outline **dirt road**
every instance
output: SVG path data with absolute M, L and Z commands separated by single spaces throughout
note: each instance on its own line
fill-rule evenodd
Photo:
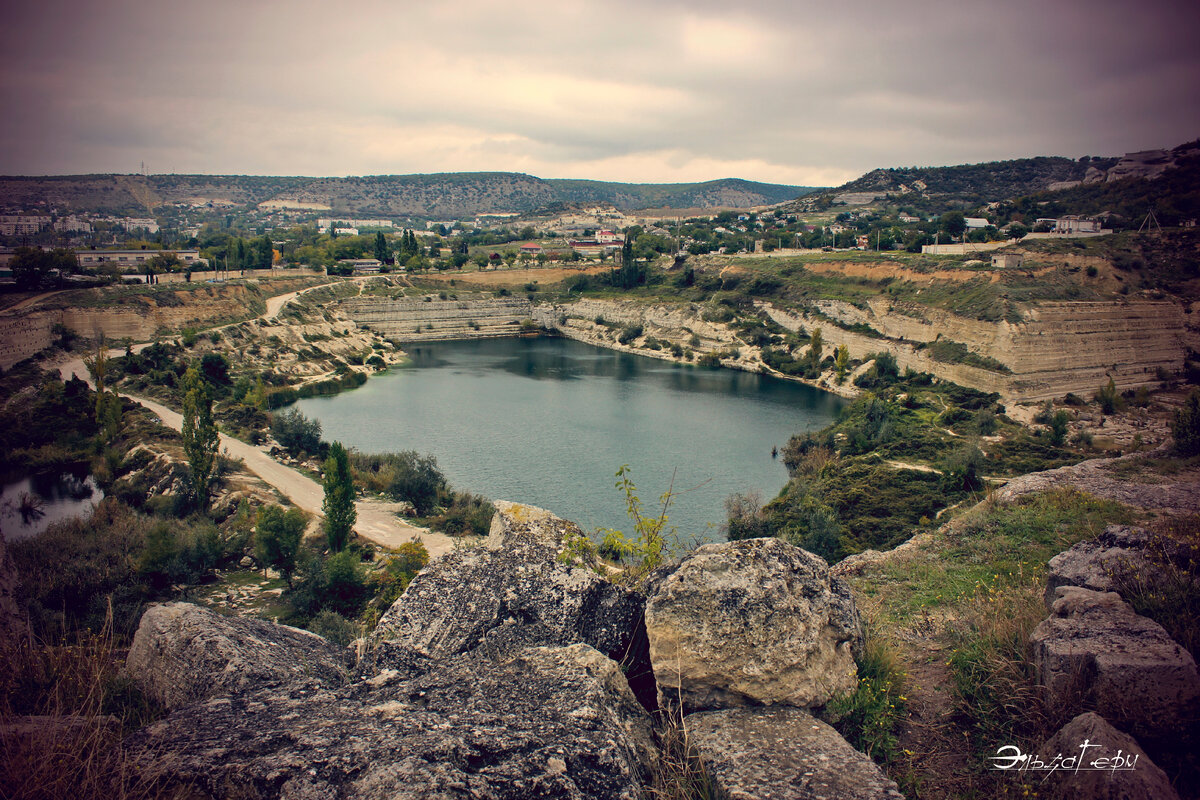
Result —
M 282 493 L 294 504 L 305 511 L 320 516 L 324 489 L 308 476 L 274 460 L 261 448 L 221 434 L 220 449 L 229 457 L 243 460 L 245 468 Z M 450 551 L 454 547 L 451 537 L 411 525 L 398 518 L 382 504 L 371 501 L 358 501 L 356 505 L 358 519 L 354 529 L 360 536 L 385 547 L 394 548 L 416 537 L 424 544 L 432 558 Z M 156 402 L 139 396 L 125 394 L 158 416 L 164 424 L 176 430 L 182 429 L 182 415 Z M 82 358 L 75 358 L 59 365 L 60 374 L 64 381 L 75 375 L 93 385 Z M 124 350 L 110 350 L 110 356 L 123 356 Z

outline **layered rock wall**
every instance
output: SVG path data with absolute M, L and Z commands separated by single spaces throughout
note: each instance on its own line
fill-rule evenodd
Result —
M 519 332 L 521 321 L 534 318 L 533 304 L 526 298 L 496 298 L 472 300 L 443 300 L 435 295 L 422 298 L 359 297 L 343 301 L 339 306 L 340 311 L 360 325 L 366 326 L 390 339 L 404 342 L 446 340 L 511 336 Z
M 930 307 L 899 307 L 886 298 L 878 298 L 861 307 L 834 300 L 818 301 L 815 315 L 760 303 L 759 308 L 787 330 L 821 328 L 828 352 L 844 343 L 853 359 L 864 359 L 874 352 L 891 351 L 902 370 L 909 368 L 983 391 L 1000 393 L 1007 401 L 1032 402 L 1074 393 L 1089 397 L 1111 377 L 1120 390 L 1158 382 L 1158 369 L 1173 373 L 1183 367 L 1189 334 L 1183 309 L 1169 301 L 1073 302 L 1045 303 L 1026 312 L 1021 322 L 975 320 Z M 481 300 L 399 299 L 361 297 L 342 302 L 341 309 L 356 321 L 400 341 L 441 340 L 514 335 L 524 319 L 568 337 L 604 347 L 671 360 L 670 344 L 692 351 L 693 357 L 715 352 L 738 354 L 721 362 L 735 368 L 766 371 L 756 348 L 745 345 L 727 325 L 704 319 L 704 307 L 690 303 L 673 304 L 587 298 L 563 305 L 535 304 L 523 298 L 497 298 Z M 1009 372 L 935 360 L 925 346 L 940 339 L 965 345 L 971 353 L 1005 366 Z M 623 327 L 641 325 L 644 335 L 623 345 L 617 340 Z M 641 346 L 651 336 L 668 344 L 658 351 Z M 876 332 L 848 330 L 840 325 L 867 327 Z

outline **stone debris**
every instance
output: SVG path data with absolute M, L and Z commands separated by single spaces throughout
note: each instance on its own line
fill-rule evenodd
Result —
M 731 800 L 903 800 L 896 783 L 890 780 L 870 758 L 851 747 L 833 728 L 797 708 L 738 708 L 693 714 L 683 719 L 688 740 L 700 754 L 706 770 Z
M 1118 576 L 1124 574 L 1150 574 L 1157 569 L 1143 554 L 1151 540 L 1146 529 L 1119 525 L 1109 525 L 1101 535 L 1095 539 L 1079 543 L 1049 560 L 1045 600 L 1047 608 L 1052 607 L 1057 597 L 1056 590 L 1061 586 L 1076 586 L 1099 592 L 1112 591 Z
M 1057 589 L 1051 617 L 1040 623 L 1029 638 L 1039 684 L 1046 688 L 1048 706 L 1065 708 L 1081 701 L 1135 736 L 1159 739 L 1177 734 L 1195 724 L 1200 706 L 1200 680 L 1193 657 L 1173 640 L 1159 624 L 1138 615 L 1116 594 L 1063 585 Z
M 1076 716 L 1039 749 L 1038 756 L 1044 764 L 1054 763 L 1057 756 L 1061 769 L 1034 776 L 1045 778 L 1038 791 L 1043 795 L 1066 800 L 1177 800 L 1178 796 L 1163 770 L 1153 763 L 1135 739 L 1110 725 L 1104 718 L 1092 711 Z M 1080 769 L 1066 769 L 1066 759 L 1077 759 L 1071 763 Z
M 330 690 L 307 682 L 237 694 L 186 707 L 129 738 L 126 748 L 135 766 L 166 789 L 189 787 L 190 796 L 216 798 L 360 798 L 364 800 L 422 800 L 472 797 L 517 800 L 548 798 L 635 800 L 641 796 L 644 775 L 655 758 L 650 718 L 631 693 L 616 664 L 585 644 L 562 648 L 532 648 L 497 662 L 478 652 L 441 662 L 437 669 L 415 679 L 385 672 L 369 680 Z

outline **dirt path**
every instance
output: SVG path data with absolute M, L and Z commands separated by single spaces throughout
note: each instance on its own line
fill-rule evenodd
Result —
M 261 448 L 221 433 L 219 446 L 224 454 L 243 461 L 245 468 L 279 491 L 298 507 L 309 513 L 320 516 L 322 512 L 323 488 L 308 476 L 274 460 Z M 371 501 L 360 501 L 355 504 L 359 515 L 354 531 L 365 538 L 384 547 L 395 548 L 415 537 L 422 541 L 432 558 L 450 551 L 454 547 L 452 538 L 404 522 L 382 504 Z M 164 424 L 176 430 L 182 429 L 182 415 L 161 404 L 143 397 L 125 394 L 158 416 Z M 93 385 L 82 358 L 75 358 L 59 365 L 60 376 L 66 381 L 75 375 Z M 122 349 L 109 350 L 110 357 L 125 354 Z M 291 297 L 286 297 L 277 307 L 277 312 Z

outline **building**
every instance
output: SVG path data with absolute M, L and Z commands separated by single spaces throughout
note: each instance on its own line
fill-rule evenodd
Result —
M 900 223 L 917 223 L 921 222 L 921 218 L 907 214 L 900 214 L 898 218 Z
M 0 215 L 0 235 L 13 236 L 34 235 L 51 225 L 51 217 L 46 215 L 32 215 L 22 214 L 20 215 Z
M 536 243 L 528 243 L 520 246 L 519 251 L 521 255 L 528 255 L 535 256 L 540 255 L 544 252 L 542 246 Z
M 89 221 L 72 215 L 58 219 L 54 224 L 54 230 L 61 232 L 74 232 L 91 233 L 93 229 Z
M 123 268 L 139 268 L 142 263 L 160 255 L 175 255 L 187 266 L 204 266 L 208 263 L 200 257 L 198 250 L 79 250 L 77 255 L 81 269 L 94 268 L 101 265 L 113 265 Z
M 1022 266 L 1024 258 L 1022 254 L 1012 253 L 992 254 L 991 261 L 991 267 L 1002 269 L 1009 268 L 1018 268 Z
M 380 272 L 383 265 L 378 259 L 370 258 L 362 259 L 341 259 L 337 262 L 342 266 L 351 268 L 355 274 L 375 274 Z
M 986 218 L 965 218 L 966 227 L 968 230 L 981 229 L 988 227 L 990 223 Z
M 385 219 L 360 219 L 338 218 L 319 218 L 317 222 L 319 230 L 323 233 L 328 232 L 331 225 L 336 225 L 339 232 L 344 228 L 370 229 L 377 228 L 383 228 L 390 229 L 394 227 L 393 221 Z
M 1068 215 L 1061 218 L 1038 218 L 1034 226 L 1049 226 L 1054 233 L 1066 234 L 1073 233 L 1099 233 L 1103 230 L 1099 221 L 1093 219 L 1080 217 L 1076 215 Z
M 600 230 L 596 233 L 595 238 L 596 242 L 603 245 L 606 244 L 623 243 L 624 240 L 622 235 L 611 230 Z

